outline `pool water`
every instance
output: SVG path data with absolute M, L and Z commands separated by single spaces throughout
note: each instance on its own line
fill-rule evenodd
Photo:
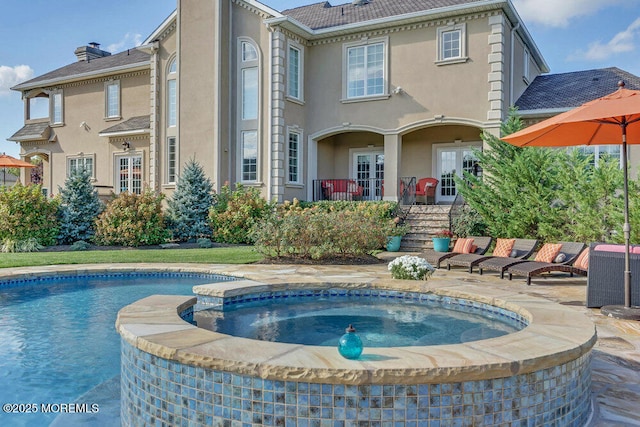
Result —
M 95 403 L 77 401 L 83 394 L 118 377 L 120 370 L 120 337 L 114 327 L 117 314 L 120 308 L 153 294 L 191 295 L 193 285 L 216 282 L 227 278 L 213 275 L 164 273 L 156 274 L 142 273 L 59 278 L 35 281 L 8 287 L 0 281 L 0 385 L 0 403 L 32 404 Z M 38 413 L 32 414 L 0 413 L 0 426 L 46 426 L 59 414 L 53 413 L 43 414 L 37 405 Z
M 234 336 L 260 340 L 308 345 L 335 346 L 349 324 L 354 326 L 365 347 L 392 347 L 454 344 L 496 337 L 520 330 L 523 326 L 518 322 L 489 314 L 458 311 L 437 302 L 416 302 L 398 300 L 391 302 L 375 298 L 357 297 L 339 298 L 319 297 L 294 302 L 281 300 L 259 303 L 242 303 L 224 311 L 209 309 L 194 313 L 194 319 L 199 327 Z

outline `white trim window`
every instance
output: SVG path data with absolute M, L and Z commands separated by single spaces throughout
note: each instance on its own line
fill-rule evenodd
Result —
M 105 83 L 105 114 L 106 118 L 120 118 L 120 80 L 111 80 Z
M 466 61 L 467 57 L 466 46 L 466 24 L 462 23 L 463 24 L 456 24 L 438 28 L 437 31 L 438 44 L 437 55 L 437 61 L 442 63 L 457 62 L 461 62 Z
M 369 41 L 365 44 L 349 44 L 345 45 L 345 91 L 346 98 L 349 99 L 382 96 L 386 94 L 387 55 L 386 40 L 377 39 Z
M 300 131 L 292 129 L 287 129 L 287 183 L 296 184 L 301 184 L 301 168 L 302 150 L 301 145 L 302 135 Z
M 617 162 L 619 167 L 621 167 L 622 161 L 622 152 L 621 145 L 615 144 L 610 145 L 603 145 L 581 146 L 576 149 L 584 156 L 592 156 L 591 163 L 595 167 L 599 167 L 599 160 L 607 156 L 612 160 Z
M 177 174 L 177 139 L 175 136 L 167 137 L 167 142 L 166 146 L 167 154 L 167 184 L 173 184 L 176 182 Z
M 291 42 L 288 47 L 287 81 L 287 96 L 301 102 L 303 98 L 303 50 L 297 45 L 293 45 Z
M 258 67 L 249 67 L 247 68 L 243 68 L 241 72 L 241 86 L 242 108 L 242 120 L 256 120 L 258 117 Z
M 58 90 L 53 92 L 51 96 L 51 123 L 54 125 L 58 125 L 63 124 L 64 117 L 63 114 L 63 95 L 62 90 Z
M 83 169 L 88 171 L 90 176 L 95 179 L 94 161 L 95 155 L 79 155 L 77 156 L 71 156 L 67 158 L 67 177 L 71 176 L 74 173 L 79 171 Z
M 253 182 L 257 181 L 257 155 L 258 151 L 257 136 L 257 131 L 242 131 L 241 142 L 242 176 L 241 180 L 244 182 Z
M 116 188 L 118 193 L 125 192 L 130 192 L 134 194 L 142 194 L 142 188 L 143 176 L 142 169 L 142 156 L 138 154 L 134 154 L 130 155 L 124 155 L 116 156 Z
M 260 150 L 260 136 L 259 132 L 260 112 L 260 77 L 261 73 L 260 62 L 260 54 L 254 42 L 247 38 L 239 38 L 238 43 L 239 54 L 238 63 L 238 86 L 237 127 L 236 131 L 237 139 L 237 178 L 240 182 L 253 184 L 259 182 L 260 172 L 259 158 Z
M 170 63 L 168 68 L 167 81 L 167 127 L 175 127 L 177 124 L 177 65 L 175 57 Z

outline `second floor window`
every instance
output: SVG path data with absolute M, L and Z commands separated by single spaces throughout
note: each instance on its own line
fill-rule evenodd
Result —
M 386 72 L 386 42 L 373 42 L 369 44 L 352 46 L 346 48 L 345 65 L 346 83 L 346 98 L 355 98 L 384 95 L 386 92 L 385 86 Z
M 120 117 L 120 85 L 119 81 L 110 81 L 105 85 L 106 103 L 106 118 L 115 118 Z
M 57 92 L 52 95 L 51 120 L 52 124 L 63 124 L 63 98 L 61 92 Z
M 177 125 L 177 82 L 176 78 L 177 74 L 177 68 L 176 61 L 177 60 L 173 59 L 168 68 L 167 87 L 167 126 L 172 127 Z
M 301 52 L 297 47 L 290 46 L 288 54 L 288 68 L 287 95 L 296 99 L 301 99 Z
M 465 40 L 466 36 L 466 24 L 457 24 L 444 27 L 438 28 L 437 32 L 438 42 L 438 55 L 437 60 L 443 62 L 458 62 L 466 60 L 466 44 Z

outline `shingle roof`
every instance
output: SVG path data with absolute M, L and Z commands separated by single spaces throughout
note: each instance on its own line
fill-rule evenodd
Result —
M 282 14 L 290 17 L 314 30 L 350 24 L 372 20 L 434 9 L 467 4 L 477 2 L 482 0 L 370 0 L 365 4 L 357 6 L 350 3 L 333 6 L 327 1 L 282 11 Z
M 640 78 L 632 74 L 615 67 L 601 69 L 589 70 L 557 74 L 540 75 L 533 81 L 517 101 L 516 105 L 520 111 L 559 109 L 572 109 L 584 103 L 606 95 L 615 91 L 620 80 L 624 81 L 627 89 L 640 90 Z
M 64 80 L 76 76 L 90 74 L 110 69 L 150 61 L 150 55 L 147 53 L 138 49 L 129 49 L 129 50 L 116 54 L 100 58 L 93 59 L 89 61 L 77 61 L 19 84 L 12 88 L 15 90 L 32 87 L 39 83 Z
M 6 140 L 18 142 L 24 141 L 43 140 L 49 138 L 50 130 L 49 122 L 42 122 L 38 123 L 34 123 L 26 124 L 9 138 Z
M 104 134 L 126 133 L 127 132 L 142 131 L 150 129 L 150 118 L 149 114 L 144 116 L 138 116 L 134 117 L 103 130 L 98 133 L 102 136 L 108 136 Z

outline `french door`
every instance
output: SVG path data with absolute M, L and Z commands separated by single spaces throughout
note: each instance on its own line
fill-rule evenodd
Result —
M 383 151 L 367 151 L 365 152 L 354 152 L 352 159 L 353 159 L 352 170 L 355 178 L 358 184 L 363 187 L 363 200 L 380 200 L 382 197 L 382 185 L 384 177 L 384 155 Z
M 436 202 L 445 203 L 452 203 L 457 195 L 456 184 L 453 176 L 462 177 L 465 171 L 474 175 L 478 174 L 477 159 L 474 154 L 471 146 L 463 147 L 441 147 L 436 149 L 437 173 L 437 179 L 439 179 L 439 189 L 436 195 Z M 472 147 L 478 149 L 482 146 L 478 145 Z
M 142 156 L 136 155 L 130 156 L 121 156 L 117 157 L 117 184 L 118 192 L 124 192 L 128 191 L 135 194 L 141 194 L 142 190 L 142 183 L 143 179 L 142 174 Z

